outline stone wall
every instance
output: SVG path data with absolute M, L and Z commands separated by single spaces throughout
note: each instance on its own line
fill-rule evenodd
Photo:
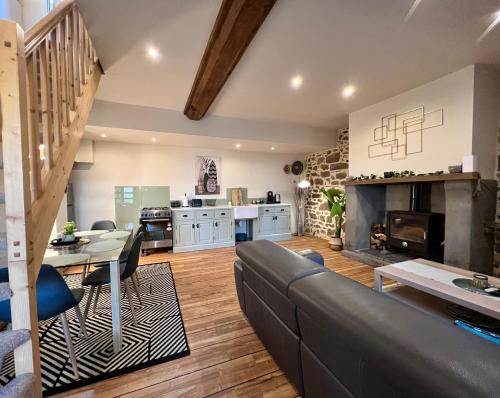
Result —
M 348 160 L 349 150 L 348 129 L 344 129 L 339 132 L 337 146 L 331 149 L 307 155 L 305 159 L 305 177 L 311 184 L 306 201 L 305 208 L 305 221 L 304 230 L 306 234 L 328 239 L 333 233 L 333 224 L 325 197 L 320 191 L 321 188 L 339 187 L 342 188 L 348 174 Z

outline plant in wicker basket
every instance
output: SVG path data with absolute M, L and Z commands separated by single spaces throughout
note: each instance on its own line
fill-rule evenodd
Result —
M 334 232 L 332 237 L 330 241 L 330 247 L 334 250 L 342 250 L 343 246 L 342 239 L 341 240 L 342 229 L 344 222 L 344 217 L 346 205 L 345 193 L 343 190 L 336 188 L 330 188 L 328 189 L 321 189 L 321 191 L 326 197 L 328 202 L 328 206 L 334 223 Z

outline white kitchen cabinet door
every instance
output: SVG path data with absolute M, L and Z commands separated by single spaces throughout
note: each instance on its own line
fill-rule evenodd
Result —
M 275 233 L 280 234 L 284 234 L 289 233 L 291 232 L 290 223 L 290 214 L 286 213 L 284 214 L 278 214 L 275 218 L 276 229 Z
M 272 214 L 264 214 L 259 217 L 259 235 L 271 235 L 275 233 L 275 219 L 274 221 L 275 216 Z
M 195 244 L 195 228 L 193 228 L 194 224 L 190 222 L 191 223 L 181 223 L 176 226 L 175 231 L 176 236 L 175 237 L 175 246 L 190 246 Z
M 197 223 L 196 228 L 197 233 L 196 234 L 196 244 L 209 244 L 213 243 L 214 239 L 213 230 L 213 221 L 202 221 Z
M 214 232 L 214 240 L 216 243 L 221 242 L 227 242 L 233 240 L 233 223 L 231 219 L 219 219 L 214 222 L 215 227 Z

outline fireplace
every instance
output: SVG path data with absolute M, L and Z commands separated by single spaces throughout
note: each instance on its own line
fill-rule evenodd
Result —
M 382 253 L 395 253 L 399 256 L 440 257 L 445 264 L 453 265 L 479 273 L 491 274 L 493 270 L 494 233 L 484 226 L 495 220 L 497 181 L 481 179 L 477 172 L 452 174 L 404 177 L 398 178 L 355 180 L 346 182 L 346 217 L 344 255 L 378 266 L 394 262 L 386 256 L 379 261 L 380 255 L 372 257 L 371 252 Z M 388 213 L 393 215 L 390 246 L 402 250 L 414 250 L 419 253 L 413 255 L 402 252 L 376 250 L 370 248 L 370 232 L 373 224 L 386 224 L 387 229 L 391 229 L 391 222 L 387 218 Z M 445 239 L 444 254 L 440 245 Z M 395 218 L 402 218 L 397 225 Z
M 387 211 L 387 228 L 386 232 L 387 236 L 388 249 L 402 251 L 421 257 L 441 262 L 443 261 L 444 247 L 443 243 L 444 239 L 444 233 L 445 219 L 444 214 L 412 211 Z

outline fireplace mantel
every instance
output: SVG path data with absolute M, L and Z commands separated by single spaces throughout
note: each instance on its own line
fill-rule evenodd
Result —
M 485 226 L 495 220 L 497 196 L 497 181 L 480 179 L 479 173 L 458 173 L 438 175 L 405 177 L 396 177 L 384 179 L 353 181 L 346 182 L 346 207 L 345 248 L 349 251 L 359 251 L 370 247 L 369 238 L 372 224 L 385 224 L 387 212 L 397 210 L 410 210 L 411 183 L 420 183 L 430 186 L 430 212 L 445 214 L 445 230 L 444 263 L 483 273 L 490 274 L 493 268 L 493 254 L 494 234 Z M 478 190 L 478 181 L 481 185 Z
M 434 175 L 415 176 L 405 177 L 398 177 L 374 179 L 358 180 L 352 180 L 344 182 L 346 186 L 365 185 L 384 185 L 395 184 L 416 183 L 435 182 L 456 181 L 479 180 L 481 176 L 476 172 L 469 172 L 465 173 L 458 173 Z

